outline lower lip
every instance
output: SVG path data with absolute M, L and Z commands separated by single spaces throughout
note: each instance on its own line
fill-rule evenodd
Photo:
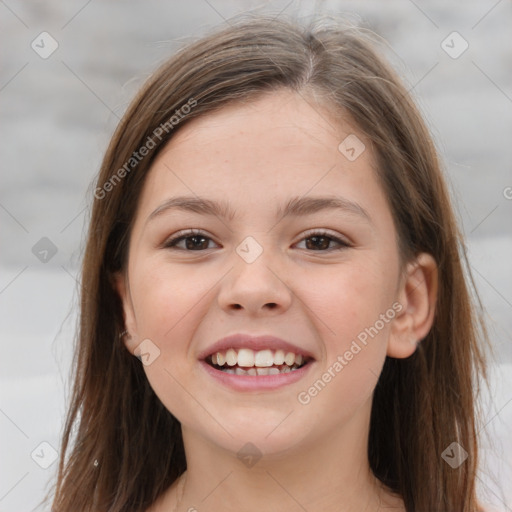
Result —
M 216 369 L 204 361 L 199 361 L 202 367 L 210 375 L 226 386 L 239 391 L 272 390 L 280 388 L 298 381 L 305 376 L 313 365 L 313 360 L 298 369 L 285 373 L 274 375 L 265 375 L 255 376 L 230 374 Z

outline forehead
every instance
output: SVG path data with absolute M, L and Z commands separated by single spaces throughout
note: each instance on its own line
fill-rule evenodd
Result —
M 266 93 L 254 99 L 230 103 L 219 110 L 194 119 L 177 132 L 163 151 L 179 149 L 180 153 L 196 153 L 200 151 L 208 151 L 210 155 L 227 154 L 225 150 L 230 150 L 231 157 L 243 156 L 245 161 L 251 157 L 273 159 L 279 159 L 280 154 L 284 155 L 299 162 L 302 154 L 309 152 L 312 146 L 337 156 L 339 144 L 344 137 L 358 130 L 348 115 L 339 114 L 334 117 L 328 106 L 317 103 L 311 96 L 284 89 L 276 92 Z M 236 152 L 238 143 L 243 143 L 244 152 Z M 279 150 L 279 153 L 271 152 L 268 150 Z
M 229 198 L 233 210 L 240 211 L 249 208 L 259 208 L 262 215 L 273 213 L 293 197 L 341 194 L 347 199 L 358 203 L 364 195 L 366 203 L 376 205 L 382 202 L 382 193 L 375 178 L 374 161 L 369 142 L 348 117 L 334 117 L 327 107 L 319 105 L 311 98 L 284 89 L 250 101 L 231 104 L 215 112 L 194 119 L 177 132 L 158 156 L 147 176 L 140 204 L 141 211 L 146 217 L 163 202 L 174 196 L 194 196 L 207 197 L 219 202 L 225 202 Z M 347 154 L 347 145 L 355 151 Z

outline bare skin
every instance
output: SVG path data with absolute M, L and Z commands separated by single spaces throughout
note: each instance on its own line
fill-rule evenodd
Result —
M 166 491 L 162 497 L 149 508 L 145 512 L 180 512 L 184 511 L 191 512 L 196 512 L 190 509 L 190 505 L 184 505 L 179 508 L 176 507 L 188 501 L 183 499 L 182 491 L 178 492 L 181 480 L 186 477 L 186 472 Z M 378 490 L 379 502 L 372 508 L 366 508 L 365 511 L 399 512 L 407 512 L 402 499 L 398 496 L 391 493 L 386 487 L 379 483 L 375 483 Z M 190 499 L 187 503 L 193 503 Z M 300 510 L 298 506 L 295 509 Z M 198 511 L 203 508 L 197 508 Z M 485 512 L 483 509 L 479 512 Z
M 373 392 L 386 357 L 408 358 L 432 326 L 437 288 L 437 274 L 435 260 L 426 253 L 401 267 L 393 218 L 376 173 L 371 144 L 349 121 L 334 120 L 328 111 L 290 91 L 279 91 L 245 104 L 233 105 L 185 125 L 158 156 L 145 182 L 131 236 L 127 274 L 118 276 L 117 287 L 122 299 L 127 330 L 126 347 L 133 354 L 145 338 L 158 347 L 159 356 L 143 370 L 161 402 L 181 421 L 187 464 L 184 492 L 178 511 L 240 511 L 375 512 L 379 510 L 406 511 L 402 500 L 380 484 L 371 472 L 366 454 Z M 299 381 L 271 391 L 235 391 L 213 379 L 200 364 L 197 355 L 220 338 L 237 332 L 276 335 L 312 353 L 315 359 L 307 375 Z M 169 209 L 149 218 L 167 199 L 183 195 L 228 202 L 236 216 L 227 218 Z M 353 206 L 282 218 L 275 213 L 292 198 L 338 197 Z M 367 147 L 353 162 L 337 146 L 351 133 Z M 174 511 L 178 482 L 174 483 L 147 512 Z M 263 249 L 250 265 L 235 250 L 249 236 Z M 256 446 L 262 458 L 249 468 L 236 455 L 248 441 Z M 168 240 L 191 228 L 201 233 L 185 235 L 203 243 L 170 245 Z M 378 331 L 356 350 L 353 343 L 368 328 L 379 325 Z M 332 376 L 320 392 L 309 391 L 316 381 Z M 342 356 L 341 370 L 332 369 Z M 344 244 L 331 240 L 337 236 Z

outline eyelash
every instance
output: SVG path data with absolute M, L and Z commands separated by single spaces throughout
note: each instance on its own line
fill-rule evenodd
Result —
M 208 249 L 194 251 L 175 247 L 180 241 L 197 236 L 202 236 L 207 239 L 213 240 L 203 232 L 199 230 L 193 230 L 193 229 L 180 232 L 175 236 L 169 239 L 164 243 L 163 247 L 168 249 L 179 250 L 187 252 L 203 252 Z M 341 246 L 333 249 L 321 250 L 312 250 L 312 252 L 328 252 L 339 251 L 353 246 L 345 241 L 335 236 L 324 230 L 319 229 L 314 231 L 308 232 L 300 241 L 315 237 L 320 237 L 327 238 L 339 244 Z

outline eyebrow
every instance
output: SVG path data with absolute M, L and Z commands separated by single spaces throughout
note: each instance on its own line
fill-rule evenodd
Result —
M 340 210 L 346 213 L 357 215 L 371 224 L 372 222 L 370 215 L 362 206 L 357 203 L 341 197 L 310 197 L 295 197 L 290 199 L 283 208 L 279 207 L 276 211 L 276 218 L 282 218 L 290 216 L 304 216 L 327 210 Z M 216 201 L 196 196 L 179 196 L 168 199 L 155 209 L 147 218 L 146 223 L 162 214 L 171 210 L 177 210 L 205 215 L 215 216 L 232 221 L 236 216 L 236 212 L 230 208 L 230 204 L 225 201 Z

